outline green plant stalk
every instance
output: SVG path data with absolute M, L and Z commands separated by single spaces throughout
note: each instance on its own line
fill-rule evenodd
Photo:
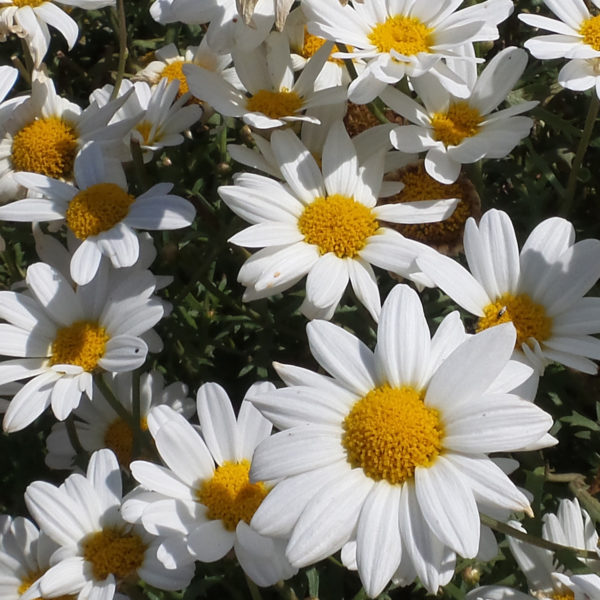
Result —
M 116 99 L 124 76 L 126 63 L 128 57 L 127 34 L 125 7 L 124 0 L 117 0 L 118 42 L 119 40 L 119 54 L 117 71 L 113 90 L 110 97 L 110 101 Z
M 95 383 L 110 406 L 132 429 L 134 431 L 139 428 L 139 419 L 137 425 L 135 423 L 133 415 L 129 413 L 118 399 L 112 390 L 101 375 L 97 375 L 94 379 Z
M 141 409 L 140 386 L 140 369 L 135 369 L 132 374 L 132 417 L 135 424 L 138 424 L 133 429 L 132 452 L 131 456 L 134 458 L 138 456 L 140 451 L 142 441 L 141 436 Z
M 566 217 L 572 210 L 574 203 L 574 199 L 578 178 L 585 154 L 588 148 L 600 107 L 600 100 L 593 90 L 583 131 L 571 167 L 566 189 L 565 200 L 561 211 L 562 215 Z
M 262 600 L 262 597 L 259 589 L 257 585 L 246 575 L 246 580 L 247 584 L 252 600 Z
M 579 558 L 590 559 L 598 559 L 598 554 L 592 550 L 580 549 L 555 543 L 521 531 L 507 524 L 492 518 L 486 515 L 480 514 L 480 520 L 482 524 L 487 526 L 494 530 L 520 540 L 534 546 L 553 551 L 567 551 L 572 553 Z

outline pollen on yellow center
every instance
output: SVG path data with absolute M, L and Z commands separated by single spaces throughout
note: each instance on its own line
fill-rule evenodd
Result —
M 314 35 L 308 32 L 308 30 L 305 25 L 304 30 L 304 38 L 303 45 L 299 52 L 304 58 L 309 59 L 326 43 L 326 39 Z M 343 60 L 339 59 L 331 58 L 331 54 L 340 51 L 338 47 L 334 44 L 328 60 L 337 64 L 343 64 Z M 352 47 L 348 45 L 348 51 L 352 51 Z
M 249 97 L 246 102 L 246 107 L 249 112 L 259 112 L 271 118 L 276 119 L 293 115 L 303 107 L 304 101 L 296 92 L 285 89 L 276 92 L 264 89 L 260 90 L 255 94 Z
M 396 15 L 387 19 L 384 23 L 378 23 L 367 36 L 373 45 L 377 47 L 378 51 L 382 53 L 389 53 L 392 49 L 405 56 L 411 56 L 425 52 L 430 52 L 430 48 L 432 44 L 431 35 L 433 29 L 428 27 L 417 18 L 400 15 Z
M 447 146 L 455 146 L 461 143 L 465 139 L 474 136 L 479 132 L 479 128 L 482 118 L 478 110 L 472 107 L 465 101 L 453 103 L 445 113 L 435 113 L 431 120 L 435 140 L 443 142 Z
M 35 570 L 37 571 L 28 572 L 25 576 L 21 578 L 21 585 L 18 587 L 17 592 L 19 596 L 23 594 L 30 588 L 32 584 L 36 581 L 44 574 L 45 570 Z
M 226 461 L 216 469 L 212 478 L 203 482 L 196 494 L 197 500 L 208 508 L 207 515 L 208 519 L 221 520 L 225 528 L 230 531 L 234 531 L 238 523 L 243 520 L 248 524 L 268 492 L 268 488 L 262 482 L 250 483 L 249 478 L 250 463 L 247 459 L 237 463 Z
M 512 322 L 517 332 L 516 348 L 520 348 L 525 343 L 529 344 L 529 339 L 533 338 L 541 343 L 551 337 L 552 329 L 552 319 L 546 315 L 545 307 L 534 302 L 525 294 L 514 295 L 507 293 L 501 296 L 494 302 L 484 308 L 484 316 L 478 319 L 477 332 L 505 322 Z
M 12 0 L 12 4 L 17 7 L 20 8 L 26 6 L 30 6 L 34 8 L 39 6 L 48 0 Z
M 574 597 L 574 592 L 567 588 L 561 588 L 550 593 L 550 598 L 553 600 L 574 600 L 575 596 Z
M 178 97 L 189 91 L 188 83 L 185 75 L 183 72 L 183 66 L 186 64 L 193 64 L 189 61 L 181 60 L 176 60 L 166 65 L 162 70 L 160 74 L 160 78 L 166 78 L 170 82 L 174 80 L 179 81 Z
M 595 15 L 584 20 L 580 27 L 579 32 L 583 37 L 584 43 L 590 46 L 596 51 L 600 51 L 600 15 Z
M 368 238 L 377 232 L 379 225 L 372 212 L 368 207 L 350 197 L 335 194 L 327 197 L 319 197 L 306 207 L 298 220 L 298 227 L 307 243 L 317 245 L 321 254 L 332 252 L 341 258 L 354 258 L 365 246 Z
M 147 546 L 136 533 L 122 531 L 115 528 L 106 528 L 90 535 L 83 543 L 83 558 L 91 564 L 94 578 L 98 581 L 104 580 L 112 573 L 117 580 L 122 580 L 134 574 L 142 566 Z
M 409 386 L 394 388 L 386 384 L 372 390 L 365 396 L 356 402 L 344 420 L 342 442 L 347 454 L 347 460 L 354 468 L 361 467 L 367 476 L 375 480 L 385 480 L 392 484 L 400 484 L 412 478 L 417 467 L 430 467 L 442 450 L 443 428 L 438 411 L 425 406 L 422 393 Z
M 90 372 L 94 371 L 99 360 L 104 356 L 106 344 L 110 338 L 105 329 L 96 323 L 89 321 L 78 321 L 70 325 L 59 329 L 51 347 L 50 365 L 63 364 L 79 365 L 84 371 Z
M 18 131 L 13 138 L 11 153 L 11 162 L 15 171 L 23 171 L 39 173 L 54 178 L 67 178 L 71 176 L 77 149 L 77 142 L 78 134 L 72 125 L 58 117 L 49 117 L 35 120 Z
M 113 227 L 127 216 L 130 206 L 135 200 L 134 196 L 130 195 L 119 186 L 113 183 L 98 183 L 77 193 L 70 202 L 66 214 L 66 221 L 68 226 L 77 238 L 83 240 L 96 235 Z

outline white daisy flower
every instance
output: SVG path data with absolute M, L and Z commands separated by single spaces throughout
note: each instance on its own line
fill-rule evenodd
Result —
M 0 361 L 0 384 L 30 379 L 11 401 L 3 420 L 4 431 L 17 431 L 27 426 L 51 404 L 55 416 L 63 421 L 77 405 L 83 392 L 92 397 L 92 374 L 103 370 L 114 372 L 130 371 L 141 366 L 146 358 L 147 344 L 139 337 L 159 321 L 165 311 L 160 301 L 152 297 L 156 282 L 149 271 L 130 272 L 128 278 L 113 286 L 108 269 L 100 269 L 96 278 L 88 284 L 75 289 L 56 269 L 44 263 L 35 263 L 27 269 L 27 293 L 0 291 L 0 315 L 7 323 L 0 324 L 0 354 L 13 359 Z
M 598 598 L 589 590 L 600 591 L 600 577 L 594 574 L 573 576 L 569 573 L 561 573 L 552 552 L 526 543 L 509 536 L 508 540 L 511 551 L 520 568 L 526 576 L 531 594 L 537 598 L 585 600 L 591 600 Z M 587 549 L 599 554 L 599 560 L 580 559 L 596 570 L 600 564 L 600 555 L 598 548 L 598 535 L 587 512 L 581 508 L 577 500 L 561 499 L 557 515 L 550 513 L 543 516 L 542 538 L 558 544 L 583 550 Z M 511 522 L 512 525 L 524 531 L 523 527 L 518 522 Z
M 415 80 L 413 86 L 425 104 L 424 108 L 408 96 L 390 86 L 381 94 L 381 98 L 390 108 L 415 124 L 398 127 L 391 134 L 392 145 L 405 152 L 426 152 L 425 167 L 428 174 L 444 184 L 453 183 L 459 177 L 461 165 L 475 162 L 483 158 L 501 158 L 507 155 L 522 138 L 527 136 L 534 122 L 530 117 L 515 116 L 536 106 L 535 101 L 521 103 L 499 111 L 493 112 L 505 99 L 524 71 L 527 61 L 527 53 L 520 48 L 510 47 L 499 52 L 489 63 L 475 83 L 471 93 L 463 99 L 453 96 L 445 90 L 435 78 L 427 75 Z
M 549 59 L 566 58 L 571 60 L 559 71 L 558 80 L 561 86 L 576 91 L 586 90 L 595 87 L 596 93 L 600 99 L 600 14 L 591 14 L 583 0 L 544 0 L 545 5 L 561 20 L 552 19 L 540 15 L 521 13 L 519 19 L 529 25 L 552 32 L 551 34 L 534 37 L 525 42 L 524 46 L 537 58 L 544 60 Z M 600 0 L 591 0 L 596 8 L 600 8 Z
M 479 318 L 477 325 L 479 331 L 511 320 L 517 331 L 515 351 L 541 373 L 549 362 L 557 362 L 586 373 L 595 374 L 598 368 L 590 359 L 600 360 L 600 341 L 592 335 L 600 332 L 600 299 L 583 297 L 600 277 L 600 241 L 591 239 L 575 243 L 575 231 L 570 222 L 560 218 L 551 218 L 542 222 L 531 232 L 520 253 L 513 226 L 507 214 L 501 211 L 491 210 L 484 214 L 478 226 L 472 217 L 466 222 L 464 238 L 465 253 L 471 273 L 454 260 L 436 253 L 416 258 L 419 268 L 459 305 Z
M 12 67 L 2 65 L 4 66 L 0 66 L 0 102 L 2 102 L 12 88 L 18 76 L 18 70 Z
M 158 0 L 150 6 L 150 14 L 157 22 L 164 24 L 179 22 L 190 24 L 209 24 L 205 34 L 210 47 L 220 53 L 229 53 L 236 47 L 241 51 L 251 50 L 263 42 L 271 29 L 275 19 L 275 13 L 273 0 L 259 0 L 255 3 L 251 20 L 247 24 L 238 11 L 238 0 L 204 0 L 200 2 L 193 0 Z
M 134 434 L 129 423 L 120 416 L 105 399 L 100 389 L 94 386 L 93 403 L 84 396 L 74 413 L 76 417 L 74 424 L 77 437 L 83 449 L 89 453 L 102 448 L 108 448 L 114 452 L 120 465 L 127 469 L 132 459 L 133 439 Z M 166 405 L 188 419 L 193 413 L 195 408 L 193 400 L 187 396 L 188 387 L 179 381 L 166 386 L 162 374 L 156 371 L 141 374 L 139 387 L 140 399 L 140 429 L 147 432 L 149 411 L 155 406 Z M 46 464 L 52 469 L 73 469 L 77 453 L 72 444 L 66 425 L 62 423 L 55 423 L 46 440 L 47 453 L 45 457 Z M 132 377 L 130 372 L 122 373 L 107 373 L 103 375 L 105 382 L 128 413 L 133 415 L 132 385 Z
M 51 78 L 33 80 L 31 97 L 17 98 L 18 102 L 7 101 L 7 110 L 2 110 L 4 105 L 0 105 L 0 201 L 12 200 L 23 196 L 26 190 L 13 179 L 14 172 L 21 171 L 33 172 L 59 179 L 72 179 L 75 159 L 81 148 L 91 140 L 101 143 L 104 151 L 121 159 L 128 158 L 118 152 L 123 139 L 138 118 L 109 125 L 110 120 L 127 99 L 125 95 L 100 108 L 95 102 L 83 110 L 77 105 L 57 95 Z
M 532 596 L 511 588 L 504 586 L 488 585 L 490 586 L 481 586 L 467 593 L 464 600 L 537 600 Z
M 317 51 L 309 61 L 296 81 L 287 39 L 283 33 L 273 32 L 264 44 L 251 51 L 236 51 L 232 53 L 236 72 L 245 89 L 238 89 L 216 72 L 194 65 L 183 65 L 183 71 L 187 78 L 189 88 L 193 95 L 211 106 L 220 113 L 226 116 L 242 118 L 245 123 L 259 129 L 280 127 L 295 121 L 306 121 L 318 123 L 317 119 L 303 113 L 313 107 L 343 102 L 346 94 L 345 88 L 341 86 L 315 91 L 315 81 L 331 51 L 331 44 L 327 44 Z
M 371 101 L 390 84 L 395 84 L 405 76 L 417 78 L 425 73 L 433 74 L 449 92 L 458 97 L 466 97 L 470 91 L 467 84 L 446 62 L 447 58 L 461 57 L 465 60 L 475 60 L 472 55 L 472 42 L 498 39 L 497 25 L 508 17 L 514 8 L 510 0 L 491 0 L 457 11 L 462 0 L 443 0 L 433 3 L 410 0 L 373 0 L 341 6 L 337 0 L 303 0 L 302 8 L 309 21 L 308 28 L 311 34 L 352 46 L 352 51 L 338 56 L 364 59 L 367 67 L 351 84 L 348 91 L 350 101 L 361 104 Z
M 139 259 L 139 241 L 134 229 L 167 230 L 185 227 L 191 224 L 196 213 L 192 204 L 183 198 L 169 193 L 173 185 L 166 183 L 156 184 L 137 198 L 128 193 L 125 174 L 119 162 L 106 160 L 98 144 L 90 143 L 80 153 L 75 162 L 74 171 L 75 186 L 37 173 L 17 173 L 12 176 L 21 185 L 42 195 L 13 202 L 0 207 L 0 219 L 15 221 L 59 221 L 65 219 L 67 227 L 81 243 L 72 256 L 70 266 L 71 277 L 78 285 L 84 285 L 92 280 L 98 269 L 102 255 L 107 256 L 115 268 L 130 267 Z
M 271 137 L 271 148 L 286 183 L 247 173 L 236 175 L 233 186 L 220 186 L 218 193 L 233 211 L 254 225 L 231 237 L 230 242 L 243 246 L 264 248 L 250 257 L 239 271 L 238 280 L 248 288 L 243 296 L 245 301 L 270 296 L 287 289 L 307 275 L 306 297 L 302 310 L 308 318 L 331 318 L 349 282 L 360 300 L 376 320 L 380 310 L 380 295 L 371 264 L 407 277 L 414 273 L 414 258 L 425 246 L 407 239 L 391 229 L 380 225 L 379 221 L 410 223 L 441 220 L 450 215 L 456 204 L 456 199 L 399 204 L 376 205 L 383 179 L 385 146 L 359 165 L 356 148 L 340 120 L 331 126 L 323 149 L 322 172 L 308 150 L 291 131 L 274 131 Z
M 0 5 L 0 41 L 5 41 L 9 34 L 15 34 L 19 37 L 24 39 L 26 43 L 36 68 L 40 67 L 42 61 L 47 52 L 50 40 L 49 24 L 59 31 L 67 42 L 69 51 L 76 42 L 79 32 L 77 23 L 54 3 L 47 0 L 1 0 Z M 115 0 L 59 0 L 59 3 L 69 6 L 75 6 L 87 10 L 91 10 L 115 5 Z
M 430 593 L 435 593 L 454 568 L 453 551 L 467 558 L 477 555 L 480 535 L 479 503 L 510 510 L 531 512 L 528 501 L 486 453 L 515 450 L 540 439 L 552 425 L 552 417 L 528 401 L 506 391 L 522 383 L 523 369 L 509 367 L 516 332 L 511 325 L 476 335 L 456 347 L 454 334 L 458 315 L 445 318 L 432 340 L 419 298 L 406 284 L 394 287 L 382 309 L 374 353 L 348 331 L 325 321 L 313 321 L 306 326 L 311 352 L 330 377 L 288 365 L 275 365 L 288 387 L 249 398 L 282 431 L 261 443 L 256 449 L 250 475 L 252 480 L 283 478 L 259 507 L 251 523 L 262 535 L 291 535 L 286 554 L 292 565 L 300 567 L 328 557 L 356 535 L 358 572 L 369 597 L 377 597 L 392 577 L 405 582 L 416 573 Z M 503 372 L 504 384 L 496 383 Z
M 270 434 L 272 426 L 248 401 L 242 401 L 237 421 L 227 394 L 218 384 L 207 383 L 198 390 L 197 407 L 202 435 L 182 417 L 167 408 L 156 408 L 151 411 L 149 425 L 159 453 L 167 467 L 136 460 L 131 465 L 132 475 L 147 491 L 126 502 L 123 509 L 125 518 L 139 518 L 148 531 L 163 536 L 162 547 L 159 556 L 169 568 L 174 568 L 187 557 L 188 561 L 212 562 L 220 559 L 234 548 L 239 563 L 249 577 L 260 586 L 267 586 L 292 576 L 296 571 L 284 557 L 285 540 L 258 535 L 249 525 L 252 516 L 269 492 L 270 482 L 250 482 L 248 476 L 255 447 Z M 274 389 L 270 383 L 254 384 L 247 394 L 261 394 Z
M 122 490 L 121 475 L 116 457 L 109 449 L 96 451 L 91 457 L 85 477 L 79 474 L 71 474 L 59 488 L 42 481 L 35 481 L 26 488 L 25 499 L 28 508 L 42 530 L 61 547 L 52 557 L 52 566 L 41 578 L 39 588 L 44 598 L 70 594 L 77 595 L 78 600 L 112 600 L 118 587 L 132 577 L 141 579 L 162 590 L 177 590 L 185 587 L 193 575 L 193 565 L 183 565 L 176 570 L 166 569 L 156 556 L 159 541 L 146 533 L 142 527 L 126 523 L 121 516 Z

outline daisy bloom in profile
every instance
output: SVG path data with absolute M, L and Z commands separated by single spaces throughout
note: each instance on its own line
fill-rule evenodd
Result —
M 0 110 L 0 201 L 5 202 L 24 195 L 26 190 L 14 180 L 13 173 L 20 171 L 33 172 L 57 179 L 71 180 L 73 176 L 74 161 L 81 148 L 88 142 L 93 140 L 101 144 L 104 151 L 120 159 L 128 159 L 119 151 L 123 144 L 123 137 L 127 135 L 137 118 L 109 124 L 114 115 L 127 99 L 125 95 L 101 107 L 93 103 L 83 110 L 77 105 L 57 95 L 51 79 L 41 76 L 33 81 L 31 96 L 17 103 L 10 103 L 10 110 Z
M 445 59 L 461 55 L 467 60 L 475 60 L 471 44 L 476 41 L 493 40 L 498 38 L 497 25 L 508 17 L 514 8 L 510 0 L 491 0 L 457 11 L 462 0 L 443 0 L 435 3 L 391 0 L 374 0 L 342 6 L 338 0 L 303 0 L 302 9 L 307 16 L 309 33 L 351 46 L 352 52 L 339 53 L 339 57 L 364 59 L 367 68 L 350 84 L 348 92 L 351 102 L 363 104 L 374 99 L 390 84 L 394 84 L 408 75 L 412 81 L 425 73 L 430 73 L 453 95 L 464 98 L 469 92 L 467 82 L 447 64 Z
M 481 333 L 455 345 L 455 317 L 445 319 L 432 340 L 418 295 L 405 284 L 394 287 L 382 307 L 375 352 L 347 331 L 326 321 L 312 321 L 307 327 L 310 350 L 328 376 L 287 365 L 275 365 L 288 387 L 249 398 L 281 431 L 257 446 L 250 474 L 252 480 L 281 479 L 254 515 L 251 525 L 264 535 L 291 535 L 286 554 L 292 565 L 302 567 L 328 557 L 355 536 L 357 569 L 368 596 L 377 597 L 393 576 L 402 579 L 411 569 L 430 592 L 435 594 L 449 566 L 453 568 L 452 551 L 469 558 L 477 554 L 480 538 L 479 502 L 494 507 L 531 513 L 528 501 L 487 453 L 515 450 L 540 439 L 552 425 L 552 417 L 530 402 L 514 394 L 498 391 L 494 384 L 504 372 L 506 390 L 521 384 L 522 370 L 508 369 L 516 332 L 511 325 Z
M 244 52 L 236 51 L 232 53 L 236 72 L 245 89 L 238 89 L 216 72 L 194 65 L 184 65 L 183 70 L 190 90 L 195 97 L 211 106 L 222 115 L 241 118 L 247 124 L 260 130 L 283 126 L 296 121 L 318 122 L 315 118 L 304 114 L 309 108 L 329 104 L 344 103 L 347 91 L 341 86 L 315 91 L 315 81 L 331 51 L 331 43 L 324 46 L 309 60 L 298 79 L 294 82 L 294 72 L 287 38 L 283 33 L 273 32 L 264 44 L 253 50 Z
M 477 80 L 468 96 L 459 98 L 447 92 L 436 78 L 425 76 L 413 82 L 415 89 L 425 104 L 424 108 L 405 94 L 389 86 L 381 95 L 384 102 L 397 113 L 412 122 L 412 125 L 400 126 L 391 133 L 392 145 L 405 152 L 426 152 L 425 167 L 428 174 L 444 184 L 453 183 L 459 176 L 461 165 L 475 162 L 483 158 L 502 158 L 512 150 L 522 138 L 527 136 L 534 122 L 530 117 L 515 116 L 534 107 L 538 103 L 534 101 L 521 103 L 499 111 L 493 112 L 504 100 L 524 71 L 527 61 L 527 53 L 520 48 L 510 47 L 498 53 L 488 64 Z
M 508 536 L 509 547 L 518 565 L 525 575 L 532 595 L 537 598 L 576 600 L 595 600 L 600 589 L 600 577 L 594 574 L 580 575 L 572 575 L 568 572 L 562 572 L 562 568 L 556 563 L 552 552 Z M 598 555 L 598 559 L 580 559 L 590 567 L 597 570 L 600 565 L 600 554 L 598 550 L 598 535 L 588 513 L 581 509 L 577 500 L 561 499 L 557 514 L 548 513 L 543 517 L 542 537 L 547 540 L 565 546 L 582 550 L 590 550 Z M 523 527 L 517 522 L 510 523 L 524 532 Z
M 112 600 L 116 591 L 139 578 L 162 590 L 180 590 L 187 584 L 193 575 L 193 565 L 182 565 L 176 570 L 166 569 L 156 556 L 158 540 L 146 532 L 142 527 L 125 522 L 121 516 L 122 490 L 121 472 L 115 455 L 109 450 L 103 449 L 94 453 L 90 459 L 86 475 L 71 474 L 60 487 L 41 481 L 34 482 L 27 487 L 24 498 L 28 508 L 42 530 L 61 547 L 54 555 L 51 568 L 40 579 L 39 588 L 44 598 L 73 594 L 80 600 L 97 599 Z
M 441 220 L 451 214 L 456 204 L 455 199 L 377 206 L 377 200 L 382 184 L 386 146 L 359 165 L 357 151 L 340 120 L 331 126 L 323 148 L 322 172 L 304 144 L 290 131 L 274 131 L 271 137 L 271 149 L 286 183 L 248 173 L 237 175 L 232 186 L 223 186 L 218 189 L 219 195 L 233 211 L 253 225 L 230 238 L 230 242 L 243 246 L 264 248 L 250 257 L 239 271 L 238 280 L 248 288 L 244 296 L 245 301 L 269 296 L 288 289 L 306 275 L 306 297 L 302 309 L 307 318 L 331 318 L 349 282 L 360 301 L 377 320 L 380 309 L 380 297 L 372 264 L 406 277 L 415 271 L 414 258 L 425 246 L 405 238 L 391 229 L 380 225 L 380 220 L 396 223 L 416 223 Z
M 529 25 L 543 30 L 550 31 L 550 35 L 535 36 L 523 44 L 535 57 L 543 60 L 562 58 L 570 59 L 559 72 L 558 79 L 561 86 L 576 91 L 580 91 L 595 88 L 596 94 L 600 99 L 600 14 L 591 14 L 583 0 L 544 0 L 544 4 L 561 20 L 553 19 L 539 15 L 523 13 L 519 14 L 519 19 Z M 600 8 L 600 0 L 591 0 L 596 9 Z
M 178 561 L 191 561 L 211 562 L 221 559 L 233 548 L 240 565 L 249 577 L 260 586 L 267 586 L 292 576 L 296 571 L 284 557 L 285 541 L 259 535 L 249 525 L 253 515 L 269 492 L 272 483 L 259 481 L 251 483 L 248 476 L 255 447 L 271 433 L 272 425 L 246 400 L 242 401 L 237 420 L 226 392 L 218 384 L 206 383 L 198 390 L 197 405 L 201 434 L 184 418 L 166 407 L 158 407 L 151 410 L 149 424 L 159 453 L 166 467 L 143 461 L 135 461 L 130 465 L 133 476 L 148 491 L 134 496 L 124 506 L 124 517 L 140 520 L 149 532 L 162 536 L 162 547 L 158 554 L 168 568 L 177 568 Z M 272 384 L 262 383 L 252 385 L 247 394 L 260 394 L 273 390 Z
M 65 12 L 52 2 L 35 0 L 3 0 L 0 4 L 0 41 L 5 41 L 9 34 L 15 34 L 26 42 L 28 48 L 34 63 L 34 67 L 38 68 L 47 52 L 50 40 L 49 24 L 59 31 L 67 42 L 70 50 L 76 42 L 79 31 L 77 23 Z M 60 4 L 79 7 L 85 10 L 92 10 L 108 6 L 115 6 L 115 0 L 59 0 Z
M 28 288 L 26 292 L 0 291 L 0 317 L 8 322 L 0 324 L 0 354 L 12 358 L 0 362 L 0 384 L 30 379 L 12 399 L 4 417 L 3 426 L 5 431 L 12 432 L 26 427 L 50 405 L 58 420 L 64 420 L 78 404 L 84 391 L 91 399 L 93 394 L 92 375 L 103 370 L 114 372 L 130 371 L 141 366 L 146 358 L 147 346 L 140 336 L 156 324 L 165 312 L 160 301 L 152 297 L 155 285 L 154 276 L 148 271 L 131 272 L 127 279 L 113 286 L 106 269 L 100 270 L 97 277 L 87 285 L 75 288 L 55 269 L 44 263 L 36 263 L 28 267 L 26 280 Z
M 122 415 L 117 414 L 100 389 L 95 387 L 93 393 L 93 402 L 84 396 L 74 413 L 74 424 L 78 439 L 83 449 L 89 453 L 102 448 L 108 448 L 114 452 L 121 467 L 128 470 L 132 457 L 134 433 L 129 420 L 125 420 Z M 140 403 L 139 408 L 140 428 L 143 432 L 148 430 L 148 414 L 154 406 L 168 406 L 188 419 L 193 414 L 195 407 L 193 400 L 187 396 L 188 391 L 187 386 L 180 382 L 175 382 L 165 386 L 164 376 L 156 370 L 141 375 L 139 386 Z M 54 425 L 46 440 L 47 453 L 44 460 L 51 469 L 73 469 L 77 453 L 73 446 L 65 423 L 59 422 Z M 121 373 L 106 373 L 102 375 L 106 384 L 129 415 L 133 416 L 133 385 L 131 371 Z
M 542 222 L 532 231 L 520 252 L 513 226 L 507 214 L 497 210 L 489 210 L 483 216 L 478 226 L 473 218 L 467 221 L 464 238 L 465 255 L 471 272 L 452 259 L 433 253 L 416 258 L 419 268 L 459 305 L 479 318 L 476 329 L 480 331 L 511 320 L 517 331 L 515 351 L 541 373 L 549 362 L 556 362 L 586 373 L 595 374 L 598 366 L 589 359 L 600 360 L 600 341 L 592 336 L 600 331 L 600 299 L 583 297 L 600 277 L 600 241 L 591 239 L 575 243 L 575 231 L 570 222 L 560 218 L 551 218 Z
M 56 221 L 65 220 L 67 228 L 81 243 L 73 254 L 70 265 L 71 276 L 76 284 L 83 285 L 91 281 L 97 272 L 102 255 L 107 256 L 115 268 L 128 267 L 135 263 L 139 256 L 139 241 L 134 229 L 165 230 L 182 228 L 191 224 L 196 213 L 192 204 L 183 198 L 169 193 L 173 184 L 163 183 L 156 184 L 137 198 L 129 193 L 124 171 L 118 161 L 106 160 L 99 145 L 91 142 L 81 152 L 75 162 L 74 173 L 74 185 L 34 173 L 18 173 L 13 176 L 18 183 L 42 196 L 15 201 L 0 207 L 0 219 L 15 221 Z
M 7 515 L 0 515 L 0 596 L 4 600 L 40 600 L 39 579 L 50 567 L 51 557 L 58 547 L 56 543 L 43 533 L 29 520 L 22 517 L 11 518 Z M 66 599 L 75 600 L 74 596 Z

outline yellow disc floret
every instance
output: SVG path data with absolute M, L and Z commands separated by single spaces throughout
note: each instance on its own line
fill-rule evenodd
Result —
M 25 576 L 21 577 L 21 585 L 18 587 L 17 592 L 19 596 L 23 594 L 30 588 L 32 584 L 36 581 L 44 574 L 45 570 L 35 570 L 37 571 L 28 572 Z
M 423 394 L 409 386 L 394 388 L 386 384 L 372 390 L 365 396 L 356 402 L 344 420 L 342 442 L 347 454 L 347 460 L 354 468 L 361 467 L 367 476 L 377 481 L 385 480 L 392 484 L 400 484 L 412 478 L 417 467 L 430 467 L 442 450 L 443 427 L 437 410 L 426 407 L 423 401 Z
M 225 528 L 230 531 L 235 531 L 237 524 L 242 521 L 249 523 L 262 501 L 266 497 L 268 490 L 262 482 L 250 483 L 249 478 L 250 463 L 247 459 L 237 463 L 226 461 L 216 469 L 212 478 L 203 482 L 197 492 L 197 500 L 207 507 L 207 518 L 217 520 L 221 520 Z
M 304 100 L 295 92 L 284 88 L 280 91 L 276 92 L 264 89 L 260 90 L 255 94 L 248 98 L 246 102 L 246 107 L 248 111 L 261 113 L 272 119 L 278 119 L 287 116 L 293 115 L 304 106 Z
M 50 365 L 67 364 L 80 366 L 84 371 L 92 372 L 96 369 L 98 361 L 104 356 L 106 344 L 110 338 L 105 329 L 96 323 L 89 321 L 78 321 L 68 326 L 59 329 L 51 347 Z
M 42 4 L 48 0 L 12 0 L 12 4 L 17 7 L 20 8 L 25 6 L 29 6 L 33 8 L 40 6 Z
M 434 133 L 433 137 L 437 141 L 441 141 L 447 146 L 455 146 L 461 143 L 465 139 L 474 136 L 479 132 L 479 128 L 482 118 L 478 110 L 472 107 L 467 102 L 462 101 L 454 103 L 450 106 L 447 112 L 434 114 L 431 120 Z
M 574 597 L 574 592 L 567 588 L 561 588 L 552 592 L 551 592 L 549 597 L 553 600 L 574 600 L 575 596 Z
M 83 240 L 112 228 L 127 216 L 130 206 L 135 200 L 134 196 L 130 195 L 119 186 L 113 183 L 100 183 L 91 186 L 81 191 L 73 197 L 66 212 L 66 221 L 68 226 L 77 238 Z
M 583 37 L 584 43 L 590 46 L 596 51 L 600 51 L 600 15 L 596 15 L 585 19 L 580 27 L 579 32 Z
M 364 247 L 368 238 L 377 232 L 379 225 L 372 212 L 368 207 L 350 197 L 335 194 L 327 197 L 319 197 L 306 207 L 298 220 L 298 227 L 307 243 L 317 245 L 321 254 L 332 252 L 341 258 L 354 258 Z
M 12 166 L 15 171 L 21 171 L 34 172 L 54 178 L 67 178 L 71 176 L 77 149 L 77 142 L 78 134 L 72 125 L 58 117 L 49 117 L 35 120 L 18 131 L 13 138 L 11 153 Z
M 327 41 L 323 38 L 310 34 L 305 25 L 304 30 L 304 36 L 303 45 L 299 52 L 300 55 L 307 59 L 311 58 Z M 343 64 L 343 59 L 330 58 L 332 53 L 340 51 L 338 47 L 334 44 L 329 57 L 328 60 L 337 64 Z M 347 48 L 350 53 L 352 51 L 352 47 L 348 46 Z
M 529 339 L 534 338 L 540 344 L 552 336 L 552 319 L 546 315 L 545 307 L 534 302 L 525 294 L 514 295 L 507 293 L 501 296 L 494 302 L 484 308 L 484 316 L 478 319 L 477 332 L 505 322 L 512 322 L 517 332 L 516 348 L 520 348 L 525 343 L 529 344 Z
M 428 27 L 417 18 L 401 15 L 388 18 L 384 23 L 378 23 L 367 36 L 373 45 L 382 53 L 389 53 L 392 49 L 398 53 L 407 56 L 411 56 L 425 52 L 430 52 L 430 46 L 432 45 L 431 34 L 433 29 Z
M 104 580 L 112 573 L 117 580 L 122 580 L 134 574 L 140 568 L 144 561 L 144 556 L 147 546 L 137 534 L 120 530 L 115 528 L 106 528 L 90 535 L 83 543 L 83 558 L 91 564 L 94 578 L 98 581 Z
M 133 442 L 133 432 L 131 426 L 126 421 L 121 418 L 116 418 L 107 428 L 104 433 L 104 445 L 115 453 L 118 461 L 121 466 L 128 467 L 132 460 Z M 147 420 L 144 418 L 140 420 L 140 430 L 145 431 L 148 429 Z
M 160 78 L 166 78 L 170 82 L 174 80 L 179 81 L 178 97 L 189 91 L 187 79 L 183 71 L 183 65 L 188 64 L 193 64 L 189 61 L 181 60 L 176 60 L 166 65 L 162 70 L 160 74 Z

